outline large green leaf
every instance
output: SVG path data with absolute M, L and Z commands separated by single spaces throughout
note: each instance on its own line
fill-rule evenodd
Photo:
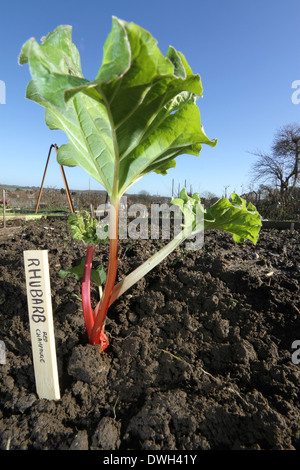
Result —
M 217 143 L 204 134 L 196 101 L 202 94 L 201 76 L 193 74 L 183 54 L 170 47 L 165 58 L 157 46 L 156 40 L 146 31 L 137 25 L 113 18 L 112 27 L 103 49 L 103 61 L 95 80 L 89 81 L 82 76 L 79 54 L 71 38 L 71 26 L 60 26 L 39 43 L 33 38 L 24 44 L 19 60 L 21 64 L 29 63 L 32 80 L 28 85 L 26 96 L 46 108 L 45 121 L 51 129 L 62 129 L 67 135 L 70 141 L 58 149 L 58 160 L 61 165 L 80 166 L 105 187 L 110 196 L 120 197 L 135 181 L 152 171 L 165 174 L 168 169 L 175 166 L 175 158 L 181 154 L 199 155 L 203 142 L 213 147 Z

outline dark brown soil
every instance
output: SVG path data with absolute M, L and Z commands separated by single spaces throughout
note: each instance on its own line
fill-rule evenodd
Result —
M 0 339 L 6 346 L 6 362 L 0 365 L 0 449 L 41 450 L 71 449 L 96 450 L 277 450 L 300 449 L 299 386 L 300 366 L 293 342 L 300 339 L 300 236 L 298 231 L 262 230 L 256 249 L 248 242 L 242 245 L 235 244 L 230 235 L 212 232 L 206 235 L 204 248 L 199 252 L 178 250 L 111 306 L 105 328 L 110 340 L 109 349 L 100 355 L 98 346 L 88 345 L 80 301 L 80 283 L 70 277 L 63 281 L 59 276 L 59 270 L 77 264 L 84 254 L 84 246 L 74 242 L 67 229 L 66 220 L 53 218 L 16 224 L 0 230 Z M 40 400 L 36 394 L 32 360 L 23 260 L 23 249 L 49 249 L 52 296 L 61 397 L 58 401 Z M 162 242 L 127 240 L 120 243 L 119 279 L 146 259 Z M 95 252 L 95 263 L 107 263 L 107 247 Z M 93 304 L 99 299 L 96 285 L 92 290 Z

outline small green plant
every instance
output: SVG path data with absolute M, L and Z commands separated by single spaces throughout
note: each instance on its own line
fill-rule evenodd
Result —
M 181 208 L 186 219 L 182 232 L 115 286 L 118 259 L 119 209 L 121 196 L 137 181 L 151 172 L 164 175 L 176 165 L 176 158 L 181 154 L 199 156 L 203 144 L 214 147 L 218 141 L 207 138 L 202 126 L 197 101 L 203 90 L 200 76 L 193 73 L 184 55 L 170 46 L 165 57 L 158 48 L 156 40 L 146 31 L 137 25 L 113 18 L 112 27 L 104 46 L 102 63 L 94 80 L 88 81 L 82 74 L 79 53 L 71 38 L 71 26 L 60 26 L 43 38 L 40 45 L 33 37 L 24 44 L 19 59 L 20 64 L 28 63 L 32 78 L 27 87 L 26 97 L 45 107 L 45 120 L 50 129 L 60 129 L 66 133 L 69 142 L 58 149 L 57 158 L 61 165 L 81 167 L 105 188 L 110 198 L 110 216 L 107 237 L 109 244 L 109 260 L 103 294 L 95 309 L 92 308 L 89 291 L 92 273 L 92 262 L 95 246 L 104 241 L 97 238 L 95 222 L 84 215 L 71 216 L 69 223 L 75 238 L 86 243 L 86 257 L 82 266 L 82 304 L 90 344 L 100 344 L 103 351 L 109 342 L 104 332 L 104 323 L 110 304 L 152 269 L 189 237 L 204 230 L 217 229 L 228 231 L 239 242 L 248 239 L 256 244 L 261 224 L 261 219 L 255 207 L 233 194 L 232 201 L 222 198 L 205 211 L 197 193 L 188 196 L 185 189 L 171 202 Z
M 237 306 L 237 301 L 235 299 L 231 298 L 229 300 L 229 306 L 233 308 Z

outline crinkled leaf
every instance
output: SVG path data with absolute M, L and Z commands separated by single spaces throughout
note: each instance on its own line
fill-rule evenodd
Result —
M 172 203 L 177 205 L 181 208 L 193 231 L 195 233 L 199 230 L 208 230 L 212 229 L 225 231 L 233 235 L 233 239 L 237 242 L 244 242 L 247 238 L 256 245 L 261 227 L 261 217 L 253 204 L 246 205 L 246 201 L 233 192 L 231 197 L 232 203 L 226 197 L 219 200 L 208 209 L 204 211 L 199 195 L 196 193 L 189 197 L 184 189 L 180 192 L 180 197 L 172 200 Z M 204 218 L 203 222 L 202 213 Z
M 84 270 L 85 260 L 83 257 L 80 264 L 74 267 L 70 267 L 69 269 L 65 270 L 60 270 L 59 274 L 62 279 L 65 279 L 68 275 L 72 275 L 73 276 L 79 281 L 82 279 Z M 102 265 L 99 265 L 96 269 L 92 269 L 91 272 L 91 281 L 97 285 L 100 286 L 104 284 L 106 280 L 106 273 Z
M 157 46 L 156 40 L 146 31 L 137 25 L 113 18 L 112 28 L 105 43 L 103 51 L 103 61 L 95 80 L 89 81 L 82 76 L 79 54 L 71 38 L 71 26 L 61 26 L 44 38 L 40 45 L 32 38 L 23 47 L 19 61 L 23 64 L 28 61 L 32 78 L 27 88 L 26 97 L 46 107 L 45 120 L 50 129 L 62 129 L 67 135 L 70 141 L 58 149 L 58 162 L 67 166 L 80 166 L 105 187 L 109 195 L 121 196 L 135 181 L 152 171 L 163 174 L 175 165 L 175 158 L 181 154 L 199 155 L 203 142 L 213 147 L 217 143 L 206 136 L 201 125 L 200 114 L 195 100 L 203 94 L 200 76 L 193 74 L 183 54 L 170 47 L 165 58 Z
M 205 230 L 214 229 L 219 229 L 231 233 L 236 242 L 244 242 L 247 238 L 256 245 L 262 224 L 260 215 L 253 204 L 246 205 L 246 201 L 233 193 L 231 197 L 232 201 L 231 203 L 227 198 L 222 198 L 206 210 L 204 224 Z
M 187 232 L 185 233 L 191 232 L 189 233 L 195 232 L 204 228 L 203 224 L 205 211 L 198 193 L 195 193 L 190 196 L 187 193 L 185 188 L 183 188 L 180 193 L 180 197 L 171 200 L 171 203 L 180 207 L 184 215 L 184 222 L 183 226 Z
M 73 237 L 76 241 L 83 241 L 87 245 L 92 246 L 97 246 L 100 242 L 105 243 L 108 238 L 104 239 L 97 236 L 98 220 L 92 217 L 87 211 L 82 214 L 71 214 L 68 219 L 68 225 L 72 233 Z

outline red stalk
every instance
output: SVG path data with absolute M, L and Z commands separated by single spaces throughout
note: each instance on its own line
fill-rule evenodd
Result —
M 101 344 L 101 352 L 105 350 L 108 345 L 108 340 L 104 332 L 104 323 L 110 303 L 112 293 L 115 283 L 117 271 L 118 255 L 118 223 L 119 201 L 115 204 L 111 204 L 110 217 L 110 234 L 109 257 L 109 263 L 106 281 L 102 297 L 94 312 L 94 323 L 90 337 L 90 344 Z
M 87 246 L 87 250 L 84 267 L 82 282 L 82 301 L 83 313 L 85 321 L 86 328 L 88 336 L 90 339 L 91 332 L 94 324 L 94 320 L 93 311 L 91 304 L 90 283 L 92 264 L 93 255 L 96 247 L 94 246 Z

